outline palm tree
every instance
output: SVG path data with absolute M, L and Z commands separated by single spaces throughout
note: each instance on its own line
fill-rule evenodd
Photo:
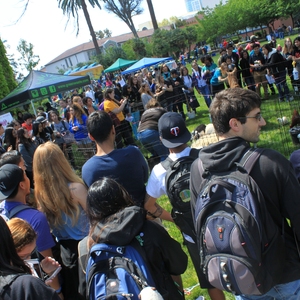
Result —
M 100 48 L 99 48 L 95 32 L 92 25 L 85 0 L 58 0 L 59 7 L 64 11 L 62 12 L 68 16 L 68 19 L 71 15 L 75 18 L 77 26 L 77 30 L 76 35 L 78 35 L 79 31 L 79 21 L 78 10 L 81 9 L 83 10 L 86 21 L 87 22 L 90 33 L 96 52 L 97 55 L 101 54 Z M 97 5 L 101 10 L 101 7 L 99 3 L 99 0 L 89 0 L 87 1 L 91 4 L 93 8 Z
M 155 14 L 153 7 L 152 0 L 147 0 L 148 7 L 150 14 L 154 30 L 157 30 L 158 28 L 158 26 Z

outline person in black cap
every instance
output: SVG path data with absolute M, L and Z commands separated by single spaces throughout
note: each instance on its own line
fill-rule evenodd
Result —
M 180 158 L 190 155 L 191 149 L 186 143 L 191 139 L 191 134 L 187 128 L 184 119 L 177 113 L 173 112 L 169 112 L 162 115 L 158 123 L 158 127 L 160 138 L 164 146 L 168 148 L 170 153 L 167 159 L 174 161 L 178 160 Z M 174 223 L 174 221 L 170 213 L 165 210 L 156 202 L 159 197 L 167 194 L 165 182 L 167 171 L 164 166 L 164 161 L 155 166 L 151 172 L 146 188 L 146 194 L 144 207 L 147 212 L 148 219 L 160 218 Z M 208 283 L 200 267 L 200 258 L 195 241 L 196 237 L 190 235 L 188 236 L 182 231 L 186 243 L 188 243 L 188 249 L 196 271 L 200 284 L 202 288 L 207 288 L 210 296 L 212 300 L 226 300 L 223 292 L 215 288 Z
M 52 128 L 46 123 L 48 123 L 47 119 L 43 116 L 38 116 L 35 121 L 34 124 L 37 123 L 42 124 L 42 129 L 43 127 L 42 133 L 41 131 L 40 136 L 44 142 L 51 141 L 53 141 L 55 137 L 54 138 L 54 133 Z M 34 128 L 33 131 L 33 133 L 35 136 L 34 132 Z
M 5 219 L 9 219 L 13 217 L 17 217 L 26 221 L 31 225 L 37 234 L 37 251 L 44 257 L 48 256 L 53 257 L 52 248 L 55 244 L 51 234 L 49 225 L 45 215 L 41 212 L 31 207 L 26 204 L 26 198 L 30 193 L 30 182 L 24 170 L 15 164 L 4 164 L 0 169 L 0 202 L 0 215 Z M 59 291 L 60 285 L 58 279 L 54 278 L 53 282 L 55 282 L 55 289 Z

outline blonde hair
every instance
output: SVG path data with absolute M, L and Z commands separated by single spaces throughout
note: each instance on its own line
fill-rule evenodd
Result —
M 37 236 L 36 232 L 34 230 L 28 222 L 22 219 L 18 218 L 13 218 L 7 222 L 7 224 L 9 228 L 12 235 L 13 240 L 16 251 L 19 252 L 26 246 L 32 243 L 36 240 Z
M 160 103 L 156 100 L 158 99 L 152 98 L 151 98 L 146 105 L 146 109 L 157 107 L 160 107 Z
M 223 76 L 224 75 L 226 74 L 227 76 L 227 72 L 228 66 L 226 62 L 225 62 L 221 63 L 220 69 Z
M 69 183 L 79 183 L 84 184 L 81 178 L 75 174 L 59 146 L 51 142 L 46 142 L 45 144 L 41 144 L 35 151 L 33 161 L 33 170 L 35 186 L 34 192 L 41 209 L 45 214 L 51 226 L 59 226 L 63 225 L 62 212 L 71 217 L 73 225 L 78 219 L 80 211 L 78 205 L 73 201 L 69 187 Z

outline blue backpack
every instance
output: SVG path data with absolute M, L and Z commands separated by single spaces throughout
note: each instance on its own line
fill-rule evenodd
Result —
M 199 189 L 195 210 L 195 227 L 200 254 L 201 266 L 209 282 L 215 287 L 237 295 L 241 294 L 250 295 L 263 295 L 279 282 L 285 262 L 285 250 L 283 236 L 267 210 L 264 197 L 256 183 L 249 174 L 254 164 L 262 152 L 262 149 L 250 149 L 243 157 L 241 161 L 232 169 L 226 172 L 213 174 L 204 170 L 200 158 L 197 164 L 204 180 Z
M 87 292 L 87 298 L 90 300 L 111 299 L 115 300 L 124 299 L 128 299 L 139 300 L 138 296 L 143 288 L 150 286 L 155 287 L 154 282 L 145 262 L 141 254 L 131 245 L 123 246 L 117 246 L 101 243 L 93 246 L 90 251 L 90 257 L 88 261 L 86 272 Z

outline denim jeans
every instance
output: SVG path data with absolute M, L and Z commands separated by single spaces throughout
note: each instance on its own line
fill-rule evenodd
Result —
M 283 100 L 285 96 L 286 98 L 286 100 L 289 101 L 289 91 L 286 80 L 286 70 L 282 71 L 276 75 L 279 77 L 275 77 L 275 83 L 278 90 L 279 96 L 280 99 Z
M 165 160 L 169 153 L 168 149 L 162 144 L 160 140 L 158 131 L 150 129 L 147 129 L 137 134 L 138 139 L 146 149 L 148 151 L 153 155 L 151 156 L 159 156 L 161 161 Z
M 253 77 L 252 75 L 248 77 L 246 77 L 244 78 L 246 85 L 247 83 L 247 88 L 253 91 L 255 91 L 255 82 Z
M 269 291 L 265 294 L 261 296 L 243 296 L 245 295 L 235 296 L 236 300 L 295 300 L 300 299 L 300 279 L 295 281 L 284 284 L 280 284 L 275 286 Z
M 196 88 L 199 94 L 203 94 L 201 95 L 203 96 L 207 106 L 209 109 L 211 102 L 211 98 L 210 93 L 211 95 L 210 89 L 211 88 L 207 85 L 199 87 Z

